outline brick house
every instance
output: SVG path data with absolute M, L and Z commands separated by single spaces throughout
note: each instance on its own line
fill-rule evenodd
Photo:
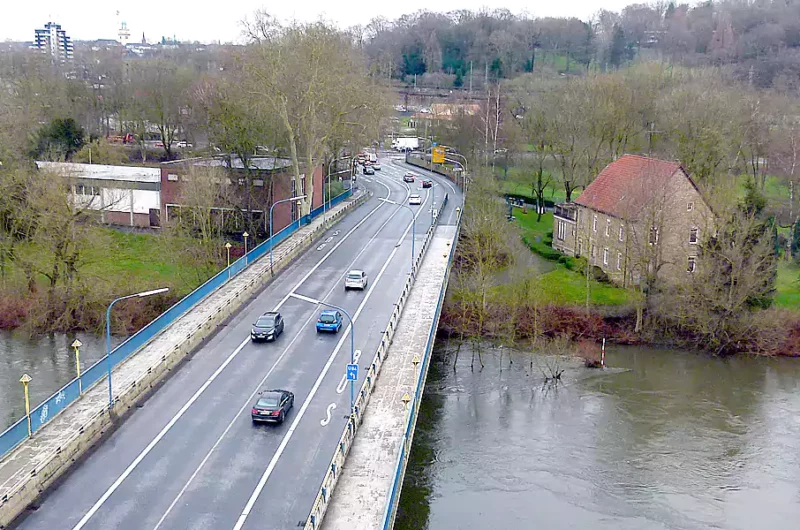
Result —
M 252 209 L 251 215 L 258 219 L 258 225 L 263 227 L 264 235 L 269 233 L 269 208 L 274 202 L 306 193 L 305 174 L 302 174 L 298 187 L 291 175 L 291 161 L 283 158 L 265 157 L 250 159 L 251 171 L 253 172 L 254 202 L 260 206 Z M 245 193 L 245 170 L 241 161 L 237 158 L 231 159 L 230 166 L 223 158 L 205 158 L 182 160 L 164 163 L 161 167 L 161 216 L 166 224 L 181 206 L 181 193 L 184 186 L 190 185 L 189 173 L 192 167 L 224 167 L 235 186 L 238 175 L 238 187 L 233 191 L 238 203 L 242 205 L 246 204 Z M 297 206 L 293 201 L 276 206 L 273 212 L 273 231 L 276 233 L 298 218 L 299 213 Z M 314 185 L 314 195 L 312 201 L 312 209 L 322 205 L 323 197 L 323 171 L 321 166 L 316 166 L 313 173 Z M 229 208 L 219 207 L 220 214 L 224 216 Z
M 701 266 L 698 260 L 698 244 L 713 226 L 713 213 L 698 188 L 689 175 L 678 163 L 634 155 L 625 155 L 607 166 L 574 202 L 556 205 L 554 215 L 553 247 L 567 255 L 586 257 L 590 264 L 601 268 L 613 282 L 626 286 L 639 284 L 643 277 L 666 279 L 671 283 L 679 282 Z

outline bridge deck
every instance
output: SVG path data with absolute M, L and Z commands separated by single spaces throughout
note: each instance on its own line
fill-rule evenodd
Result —
M 323 530 L 371 530 L 382 528 L 386 504 L 394 479 L 408 413 L 402 399 L 406 392 L 412 397 L 418 375 L 412 361 L 415 354 L 423 355 L 431 328 L 434 324 L 436 307 L 447 269 L 448 256 L 456 231 L 456 226 L 440 226 L 436 232 L 418 274 L 416 282 L 406 305 L 358 434 L 349 454 L 322 525 Z

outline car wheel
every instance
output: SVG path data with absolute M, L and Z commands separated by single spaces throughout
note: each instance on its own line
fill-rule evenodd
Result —
M 281 424 L 284 422 L 285 418 L 285 412 L 282 410 L 279 417 L 279 423 Z

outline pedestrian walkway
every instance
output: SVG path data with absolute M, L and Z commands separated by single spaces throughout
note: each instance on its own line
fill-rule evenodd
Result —
M 413 399 L 421 364 L 415 364 L 424 354 L 432 327 L 436 325 L 437 306 L 446 275 L 451 246 L 454 242 L 457 226 L 439 226 L 418 272 L 416 280 L 403 312 L 360 427 L 349 453 L 322 524 L 323 530 L 374 530 L 383 528 L 386 505 L 394 484 L 398 461 L 408 418 L 408 409 L 403 399 L 406 394 Z
M 210 335 L 220 322 L 247 300 L 254 290 L 260 289 L 269 279 L 270 256 L 266 254 L 252 264 L 181 317 L 139 351 L 117 366 L 113 371 L 115 394 L 115 411 L 123 412 L 132 405 L 125 395 L 141 395 L 141 386 L 152 384 L 164 372 L 179 363 L 201 336 Z M 95 424 L 109 426 L 108 403 L 109 398 L 106 379 L 102 379 L 27 440 L 21 444 L 0 461 L 0 528 L 19 512 L 19 506 L 13 505 L 24 490 L 48 484 L 52 476 L 62 473 L 64 465 L 54 465 L 52 461 L 75 457 L 71 454 L 62 455 L 62 451 L 73 453 L 76 440 L 89 437 Z M 276 269 L 280 269 L 293 259 L 298 252 L 333 219 L 338 220 L 343 213 L 364 200 L 360 196 L 332 207 L 323 220 L 321 215 L 296 231 L 273 250 L 273 260 Z M 21 496 L 31 502 L 32 490 Z

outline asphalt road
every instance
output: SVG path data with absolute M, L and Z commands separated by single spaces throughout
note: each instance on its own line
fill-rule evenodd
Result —
M 406 169 L 425 175 L 424 171 L 384 158 L 382 171 L 373 176 L 359 176 L 359 185 L 373 190 L 373 198 L 346 217 L 233 318 L 85 461 L 43 498 L 40 507 L 15 524 L 17 529 L 57 529 L 288 529 L 306 519 L 345 424 L 350 405 L 350 388 L 343 378 L 350 358 L 349 327 L 330 335 L 317 335 L 314 324 L 321 307 L 290 295 L 297 294 L 341 306 L 355 318 L 355 349 L 365 353 L 357 359 L 362 375 L 371 362 L 411 264 L 411 213 L 406 209 L 377 200 L 380 196 L 406 204 L 411 191 L 422 194 L 423 206 L 411 206 L 417 215 L 417 248 L 430 222 L 430 205 L 435 195 L 437 207 L 446 191 L 451 199 L 440 221 L 454 224 L 461 194 L 442 177 L 432 176 L 437 185 L 432 190 L 401 182 Z M 249 412 L 259 389 L 284 388 L 295 393 L 295 406 L 282 425 L 252 425 Z M 278 309 L 285 316 L 285 332 L 274 343 L 250 343 L 250 325 L 262 312 Z M 366 270 L 370 282 L 366 291 L 343 291 L 344 276 L 351 267 Z

